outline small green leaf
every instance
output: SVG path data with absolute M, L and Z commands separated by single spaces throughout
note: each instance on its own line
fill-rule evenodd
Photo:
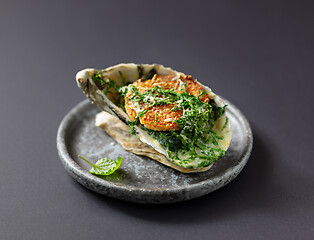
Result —
M 123 159 L 120 157 L 117 158 L 117 160 L 113 160 L 109 158 L 102 158 L 100 159 L 94 164 L 90 162 L 86 159 L 79 155 L 79 157 L 91 165 L 92 165 L 92 169 L 89 172 L 95 175 L 109 175 L 116 171 L 120 166 L 122 162 Z

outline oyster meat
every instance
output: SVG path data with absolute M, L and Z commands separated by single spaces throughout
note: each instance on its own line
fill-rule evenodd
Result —
M 200 172 L 208 170 L 214 162 L 224 155 L 230 144 L 232 133 L 225 111 L 225 106 L 222 100 L 208 87 L 203 85 L 193 78 L 184 74 L 157 64 L 144 64 L 140 65 L 129 63 L 127 64 L 119 64 L 100 71 L 93 69 L 85 69 L 77 73 L 76 78 L 78 86 L 82 89 L 84 94 L 104 112 L 97 115 L 96 125 L 102 128 L 115 139 L 127 150 L 137 154 L 147 156 L 182 172 Z

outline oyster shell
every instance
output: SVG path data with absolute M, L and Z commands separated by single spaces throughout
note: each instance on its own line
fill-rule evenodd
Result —
M 92 78 L 98 71 L 95 69 L 85 69 L 77 73 L 76 78 L 78 86 L 82 89 L 84 94 L 103 111 L 107 112 L 119 118 L 125 124 L 124 131 L 127 127 L 127 122 L 130 121 L 130 117 L 120 108 L 117 99 L 119 95 L 116 91 L 108 91 L 109 86 L 105 88 L 97 84 Z M 166 147 L 164 147 L 146 131 L 135 124 L 134 129 L 140 141 L 151 147 L 148 151 L 159 157 L 155 157 L 149 156 L 157 160 L 160 156 L 156 155 L 156 151 L 166 157 L 161 157 L 162 163 L 183 172 L 185 169 L 189 169 L 189 172 L 200 172 L 206 170 L 208 170 L 211 165 L 204 167 L 198 167 L 201 160 L 195 161 L 194 167 L 189 163 L 186 165 L 177 162 L 169 157 Z M 136 81 L 140 78 L 139 73 L 139 65 L 131 63 L 126 64 L 120 64 L 101 70 L 102 79 L 107 83 L 114 81 L 115 85 L 122 86 L 124 80 L 128 83 L 132 83 Z M 232 133 L 231 129 L 225 114 L 216 120 L 213 129 L 222 139 L 218 140 L 218 145 L 223 151 L 227 150 L 230 144 Z M 174 75 L 179 78 L 186 75 L 184 74 L 157 64 L 142 64 L 140 68 L 142 76 L 147 75 L 152 69 L 156 70 L 157 74 L 162 75 Z M 209 98 L 213 100 L 218 107 L 223 107 L 224 105 L 223 101 L 208 87 L 196 81 L 203 89 L 208 94 Z M 142 153 L 146 151 L 139 151 L 138 154 L 147 155 Z M 119 132 L 115 135 L 119 136 Z M 178 166 L 178 169 L 173 166 Z

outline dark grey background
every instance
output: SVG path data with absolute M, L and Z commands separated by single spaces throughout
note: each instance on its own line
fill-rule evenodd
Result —
M 312 1 L 94 1 L 0 1 L 0 150 L 1 154 L 0 173 L 0 239 L 9 239 L 138 239 L 314 239 L 314 211 L 313 116 L 314 6 Z M 104 68 L 121 62 L 160 63 L 192 75 L 235 104 L 249 118 L 254 134 L 254 146 L 251 158 L 241 174 L 232 182 L 222 189 L 201 198 L 177 204 L 157 206 L 138 205 L 107 198 L 87 190 L 72 179 L 64 169 L 57 155 L 55 140 L 58 126 L 64 115 L 74 106 L 85 98 L 76 86 L 74 79 L 76 72 L 87 67 Z

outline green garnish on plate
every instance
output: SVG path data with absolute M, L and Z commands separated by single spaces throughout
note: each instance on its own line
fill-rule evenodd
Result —
M 122 162 L 123 158 L 119 157 L 115 160 L 108 158 L 102 158 L 100 159 L 94 164 L 89 161 L 83 157 L 79 155 L 77 156 L 80 157 L 80 158 L 91 165 L 92 165 L 92 169 L 89 172 L 95 175 L 109 175 L 116 171 L 120 166 Z

